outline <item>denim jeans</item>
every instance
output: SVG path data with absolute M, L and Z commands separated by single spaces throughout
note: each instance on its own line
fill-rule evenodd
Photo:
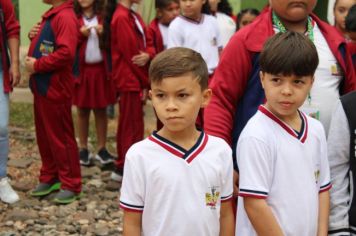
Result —
M 0 65 L 0 179 L 7 176 L 7 164 L 9 149 L 8 124 L 9 122 L 9 94 L 5 94 L 4 92 L 3 79 L 3 72 L 1 66 L 1 62 Z

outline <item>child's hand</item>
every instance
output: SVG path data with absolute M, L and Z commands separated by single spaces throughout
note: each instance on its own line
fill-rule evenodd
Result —
M 25 59 L 25 67 L 27 71 L 31 74 L 35 73 L 34 64 L 35 63 L 37 59 L 32 57 L 28 57 L 28 55 Z
M 148 89 L 143 89 L 142 92 L 141 96 L 141 100 L 143 104 L 144 105 L 145 105 L 148 97 Z
M 10 76 L 10 80 L 12 87 L 14 87 L 19 83 L 21 76 L 18 64 L 14 63 L 12 64 L 11 65 L 9 71 Z
M 150 57 L 149 59 L 149 54 L 145 52 L 141 51 L 140 50 L 140 54 L 138 54 L 132 57 L 132 60 L 133 64 L 137 64 L 136 65 L 141 67 L 147 65 L 145 64 L 149 61 Z
M 37 24 L 33 26 L 28 34 L 28 38 L 31 40 L 38 34 L 40 27 L 41 23 L 39 21 Z
M 83 36 L 88 37 L 90 34 L 90 28 L 85 26 L 83 26 L 80 28 L 80 32 Z
M 103 33 L 103 25 L 98 24 L 98 25 L 95 26 L 95 29 L 98 35 L 102 35 Z

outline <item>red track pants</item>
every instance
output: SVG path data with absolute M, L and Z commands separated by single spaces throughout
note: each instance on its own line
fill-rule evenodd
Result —
M 119 118 L 117 134 L 116 138 L 118 159 L 116 164 L 117 168 L 121 169 L 124 167 L 125 157 L 128 150 L 133 144 L 142 140 L 144 136 L 144 123 L 143 104 L 141 99 L 140 92 L 120 92 L 119 107 Z
M 80 170 L 79 155 L 74 133 L 73 122 L 71 112 L 71 102 L 55 103 L 39 95 L 34 95 L 34 113 L 35 119 L 36 135 L 39 151 L 41 156 L 42 164 L 39 180 L 43 183 L 52 183 L 58 180 L 61 182 L 61 189 L 65 189 L 77 193 L 81 192 L 81 175 Z

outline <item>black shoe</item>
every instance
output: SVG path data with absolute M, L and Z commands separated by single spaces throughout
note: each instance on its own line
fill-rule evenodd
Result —
M 79 153 L 80 159 L 80 164 L 84 166 L 88 166 L 90 165 L 90 161 L 91 157 L 89 152 L 88 149 L 82 148 L 84 149 L 80 149 Z
M 117 182 L 121 182 L 123 178 L 123 169 L 121 169 L 115 168 L 115 169 L 111 174 L 111 179 Z
M 113 163 L 115 158 L 115 157 L 110 154 L 107 150 L 106 148 L 101 148 L 103 149 L 100 149 L 95 157 L 95 159 L 99 160 L 101 163 L 102 164 L 106 164 Z

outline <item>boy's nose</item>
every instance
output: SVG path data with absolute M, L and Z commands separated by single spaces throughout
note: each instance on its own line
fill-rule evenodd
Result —
M 169 111 L 176 110 L 177 108 L 176 104 L 174 100 L 175 99 L 169 99 L 166 106 L 166 110 Z
M 281 90 L 282 94 L 286 95 L 290 95 L 292 92 L 292 90 L 291 85 L 287 84 L 284 86 L 283 85 L 282 92 Z

